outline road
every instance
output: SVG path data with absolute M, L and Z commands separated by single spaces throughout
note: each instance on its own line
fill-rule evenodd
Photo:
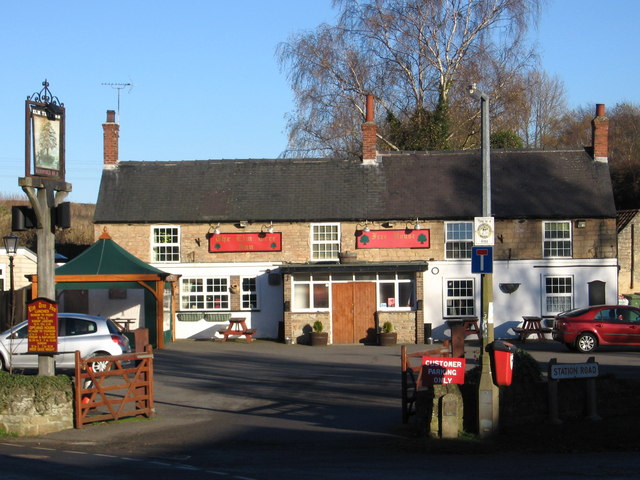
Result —
M 636 455 L 526 455 L 455 455 L 433 455 L 419 451 L 419 440 L 410 437 L 400 420 L 400 370 L 399 347 L 334 346 L 316 347 L 259 342 L 250 344 L 231 342 L 178 341 L 155 353 L 155 380 L 156 418 L 97 425 L 31 438 L 0 438 L 0 468 L 3 480 L 90 478 L 138 478 L 142 475 L 158 478 L 223 478 L 243 480 L 292 479 L 363 479 L 402 478 L 457 479 L 547 478 L 560 480 L 583 478 L 636 478 L 640 460 Z M 602 368 L 635 376 L 639 366 L 637 351 L 610 351 L 595 355 Z M 586 361 L 587 356 L 565 352 L 561 344 L 532 342 L 524 345 L 537 360 L 545 362 L 554 357 L 565 364 Z M 471 347 L 466 351 L 471 363 L 478 352 Z M 422 346 L 409 346 L 413 352 Z

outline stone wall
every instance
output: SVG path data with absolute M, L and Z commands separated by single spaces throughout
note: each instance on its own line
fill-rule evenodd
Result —
M 20 436 L 36 436 L 74 428 L 74 416 L 72 387 L 68 386 L 68 390 L 62 390 L 55 392 L 50 391 L 44 396 L 37 395 L 29 388 L 19 389 L 13 392 L 10 400 L 4 401 L 0 398 L 0 428 L 6 432 Z

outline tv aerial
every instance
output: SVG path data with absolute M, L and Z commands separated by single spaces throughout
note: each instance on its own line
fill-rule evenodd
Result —
M 120 91 L 125 88 L 129 87 L 129 93 L 135 85 L 130 82 L 128 83 L 102 83 L 103 86 L 109 86 L 116 90 L 117 90 L 117 117 L 116 122 L 119 123 L 120 113 Z

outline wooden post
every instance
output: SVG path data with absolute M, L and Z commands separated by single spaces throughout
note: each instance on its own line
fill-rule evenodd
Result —
M 548 399 L 549 419 L 550 423 L 555 424 L 561 424 L 562 422 L 559 418 L 558 384 L 558 380 L 550 378 L 552 377 L 549 374 L 548 383 Z M 551 371 L 551 367 L 557 363 L 557 358 L 552 358 L 549 362 L 549 372 Z
M 52 209 L 62 202 L 71 189 L 71 185 L 65 182 L 31 177 L 19 178 L 19 184 L 28 197 L 34 210 L 37 222 L 36 228 L 38 257 L 37 262 L 38 287 L 37 292 L 38 296 L 55 302 L 55 229 L 52 218 Z M 39 354 L 38 358 L 39 376 L 55 376 L 55 367 L 54 360 L 52 355 Z
M 402 393 L 402 420 L 404 424 L 408 423 L 409 416 L 408 405 L 408 396 L 407 389 L 408 387 L 406 366 L 407 358 L 407 353 L 406 346 L 402 344 L 401 349 L 401 371 Z
M 588 378 L 586 387 L 587 389 L 587 401 L 588 411 L 587 409 L 589 419 L 595 421 L 603 419 L 597 414 L 597 402 L 596 381 L 596 377 Z M 595 363 L 595 357 L 589 357 L 587 363 Z

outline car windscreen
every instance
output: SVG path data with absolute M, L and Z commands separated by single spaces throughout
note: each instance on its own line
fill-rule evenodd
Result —
M 563 317 L 573 317 L 582 315 L 588 311 L 591 307 L 582 307 L 580 308 L 579 308 L 560 313 L 558 316 Z

